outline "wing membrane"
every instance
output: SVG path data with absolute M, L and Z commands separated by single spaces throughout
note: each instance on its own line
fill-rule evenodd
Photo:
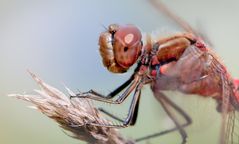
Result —
M 221 86 L 222 94 L 221 92 L 222 99 L 221 110 L 219 110 L 222 114 L 222 120 L 220 138 L 220 144 L 239 144 L 238 126 L 239 122 L 239 114 L 237 110 L 236 112 L 235 105 L 238 105 L 238 102 L 235 101 L 234 84 L 232 79 L 228 73 L 227 72 L 224 66 L 212 55 L 213 59 L 211 67 L 211 69 L 215 75 L 221 75 Z
M 221 114 L 222 118 L 221 127 L 220 140 L 220 144 L 239 144 L 239 115 L 234 107 L 239 104 L 235 102 L 234 85 L 231 77 L 226 70 L 224 66 L 212 52 L 208 51 L 202 51 L 198 48 L 194 46 L 190 46 L 192 47 L 187 48 L 183 54 L 180 58 L 176 63 L 170 65 L 170 68 L 168 68 L 167 75 L 173 77 L 177 80 L 179 90 L 185 93 L 195 94 L 213 97 L 217 102 L 217 109 Z

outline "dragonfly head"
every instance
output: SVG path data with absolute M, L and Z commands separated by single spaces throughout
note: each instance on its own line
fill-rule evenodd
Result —
M 103 60 L 104 65 L 108 68 L 109 71 L 116 73 L 121 73 L 125 72 L 134 64 L 135 64 L 140 55 L 142 47 L 142 40 L 141 42 L 142 36 L 140 31 L 136 26 L 130 25 L 121 26 L 114 24 L 113 24 L 109 26 L 107 31 L 101 34 L 99 41 L 100 48 L 100 52 Z

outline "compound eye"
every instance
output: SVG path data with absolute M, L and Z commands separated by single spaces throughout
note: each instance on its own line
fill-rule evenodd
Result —
M 126 25 L 128 26 L 123 26 L 119 27 L 119 28 L 114 35 L 114 41 L 113 45 L 114 49 L 114 54 L 116 61 L 120 66 L 124 68 L 128 68 L 134 64 L 137 60 L 141 51 L 142 47 L 141 39 L 142 37 L 140 30 L 136 27 L 132 25 Z

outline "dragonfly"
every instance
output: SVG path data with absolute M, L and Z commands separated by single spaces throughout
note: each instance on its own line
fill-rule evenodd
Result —
M 125 73 L 134 65 L 136 65 L 133 73 L 128 80 L 107 95 L 104 95 L 94 90 L 84 92 L 80 92 L 70 98 L 86 98 L 113 104 L 122 104 L 128 96 L 132 94 L 133 96 L 126 119 L 121 119 L 103 109 L 99 110 L 122 123 L 120 124 L 109 124 L 92 122 L 91 124 L 98 126 L 122 128 L 135 125 L 137 118 L 141 94 L 141 90 L 145 85 L 149 85 L 155 98 L 161 105 L 164 110 L 175 125 L 175 127 L 167 130 L 140 138 L 135 141 L 139 141 L 163 135 L 174 131 L 178 131 L 182 139 L 181 143 L 184 144 L 187 142 L 187 135 L 185 128 L 192 124 L 192 120 L 186 112 L 166 96 L 162 91 L 178 91 L 184 94 L 194 94 L 198 96 L 211 98 L 215 100 L 217 104 L 216 110 L 221 114 L 222 120 L 219 144 L 239 144 L 239 135 L 236 131 L 236 127 L 239 122 L 239 118 L 236 117 L 239 110 L 239 80 L 233 78 L 219 59 L 210 47 L 210 43 L 205 36 L 193 29 L 190 25 L 174 14 L 165 6 L 161 3 L 154 0 L 150 0 L 153 6 L 159 9 L 165 14 L 170 17 L 186 31 L 161 38 L 156 40 L 152 40 L 151 36 L 147 34 L 146 43 L 143 43 L 141 31 L 135 25 L 124 25 L 112 24 L 108 26 L 107 30 L 101 33 L 99 37 L 99 51 L 102 58 L 103 65 L 112 73 Z M 175 114 L 171 110 L 175 111 L 185 119 L 185 123 L 180 123 Z M 118 99 L 114 100 L 115 96 Z

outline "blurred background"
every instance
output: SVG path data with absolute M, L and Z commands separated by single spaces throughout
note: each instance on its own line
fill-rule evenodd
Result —
M 112 90 L 128 78 L 132 71 L 126 74 L 115 75 L 110 73 L 103 67 L 98 50 L 98 39 L 99 33 L 105 30 L 104 26 L 107 26 L 112 23 L 127 24 L 136 24 L 144 33 L 150 33 L 155 31 L 170 32 L 171 33 L 180 31 L 180 29 L 170 18 L 166 17 L 156 9 L 146 0 L 121 0 L 117 1 L 105 0 L 98 1 L 88 0 L 71 0 L 67 1 L 59 0 L 0 0 L 0 116 L 0 144 L 50 144 L 54 143 L 61 144 L 69 143 L 74 144 L 84 143 L 69 137 L 51 120 L 46 117 L 42 114 L 26 107 L 31 104 L 11 98 L 7 97 L 8 94 L 15 93 L 33 93 L 33 89 L 39 89 L 26 71 L 28 68 L 39 76 L 46 82 L 62 91 L 65 91 L 63 84 L 75 91 L 78 89 L 82 91 L 86 91 L 90 89 L 95 89 L 105 94 Z M 214 45 L 214 49 L 234 77 L 239 77 L 239 49 L 237 45 L 238 39 L 239 27 L 239 1 L 235 0 L 209 0 L 182 0 L 178 1 L 172 0 L 164 0 L 163 3 L 169 7 L 172 11 L 184 19 L 201 32 L 206 34 Z M 195 124 L 187 129 L 189 137 L 188 144 L 199 144 L 204 143 L 216 144 L 218 141 L 218 133 L 220 129 L 220 117 L 215 111 L 215 103 L 210 100 L 195 100 L 194 97 L 179 95 L 177 96 L 173 93 L 173 99 L 179 102 L 194 119 Z M 151 93 L 149 88 L 146 86 L 142 95 L 138 120 L 135 127 L 131 127 L 121 130 L 124 135 L 132 138 L 136 138 L 166 129 L 169 121 L 159 104 L 155 100 Z M 180 136 L 175 132 L 168 135 L 150 140 L 151 143 L 156 143 L 175 144 L 180 142 Z M 125 118 L 128 107 L 128 101 L 124 104 L 119 106 L 109 105 L 104 106 L 112 111 L 111 112 L 120 114 Z

